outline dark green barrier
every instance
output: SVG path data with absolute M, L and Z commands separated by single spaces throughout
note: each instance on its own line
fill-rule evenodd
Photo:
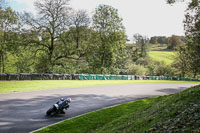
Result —
M 27 73 L 18 73 L 20 74 L 12 73 L 0 73 L 0 80 L 171 80 L 188 81 L 200 81 L 200 79 L 184 78 L 178 77 L 174 77 L 156 76 L 144 76 L 126 75 L 109 75 L 91 74 L 52 74 L 44 73 L 46 74 L 32 73 L 33 74 Z

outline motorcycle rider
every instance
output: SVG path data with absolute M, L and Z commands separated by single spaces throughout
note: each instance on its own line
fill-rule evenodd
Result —
M 59 113 L 64 114 L 65 114 L 64 109 L 70 108 L 69 107 L 69 103 L 71 102 L 71 98 L 66 98 L 68 99 L 62 98 L 57 102 L 57 103 L 59 107 L 59 111 L 60 110 L 62 111 Z

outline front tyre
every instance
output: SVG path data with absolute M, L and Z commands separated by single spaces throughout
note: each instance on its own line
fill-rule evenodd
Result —
M 46 113 L 47 116 L 51 115 L 53 112 L 54 108 L 52 106 Z

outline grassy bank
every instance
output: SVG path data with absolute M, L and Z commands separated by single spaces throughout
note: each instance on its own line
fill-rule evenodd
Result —
M 90 132 L 101 133 L 127 133 L 156 132 L 200 132 L 200 127 L 199 129 L 200 121 L 200 99 L 199 101 L 200 93 L 200 85 L 195 87 L 191 88 L 179 93 L 172 95 L 145 99 L 130 103 L 124 104 L 114 107 L 90 113 L 73 119 L 67 120 L 58 124 L 44 129 L 36 132 L 39 133 L 56 133 L 60 132 L 65 133 L 86 133 Z
M 170 64 L 174 61 L 174 56 L 176 54 L 172 51 L 151 51 L 150 50 L 149 55 L 153 60 L 158 61 L 162 61 L 169 65 Z
M 184 81 L 168 81 L 144 80 L 111 80 L 103 81 L 105 80 L 100 81 L 96 80 L 92 81 L 79 81 L 61 80 L 40 80 L 37 81 L 0 81 L 0 93 L 18 92 L 27 91 L 39 90 L 50 89 L 66 88 L 81 87 L 97 86 L 102 85 L 110 85 L 123 84 L 127 84 L 144 83 L 188 83 Z M 195 83 L 193 82 L 188 82 L 191 83 Z

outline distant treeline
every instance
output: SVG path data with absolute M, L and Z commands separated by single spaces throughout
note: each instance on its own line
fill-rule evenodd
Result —
M 172 35 L 171 37 L 161 36 L 155 36 L 151 37 L 149 43 L 154 44 L 159 44 L 157 43 L 162 44 L 168 44 L 168 49 L 173 49 L 177 47 L 175 46 L 178 46 L 184 43 L 186 43 L 186 38 L 187 37 L 183 36 Z

